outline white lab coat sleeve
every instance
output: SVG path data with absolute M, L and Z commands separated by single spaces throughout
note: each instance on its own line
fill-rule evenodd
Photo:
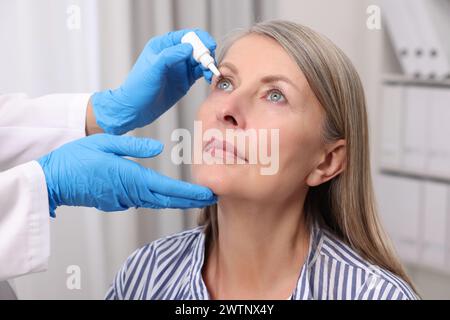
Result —
M 86 109 L 90 94 L 63 94 L 51 95 L 30 99 L 21 94 L 0 96 L 0 280 L 8 279 L 32 272 L 44 271 L 47 267 L 50 249 L 49 219 L 49 213 L 47 189 L 44 174 L 39 164 L 34 160 L 65 143 L 85 136 L 85 125 Z
M 39 164 L 34 160 L 0 173 L 0 261 L 0 281 L 32 272 L 46 271 L 50 252 L 49 218 L 49 210 L 47 190 L 44 174 Z
M 68 142 L 85 136 L 86 108 L 91 94 L 54 94 L 31 99 L 22 94 L 14 94 L 10 95 L 0 95 L 0 171 L 5 170 L 26 162 L 37 159 L 47 153 Z

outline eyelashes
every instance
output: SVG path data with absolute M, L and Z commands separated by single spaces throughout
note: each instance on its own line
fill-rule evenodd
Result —
M 215 88 L 221 90 L 226 91 L 230 91 L 230 87 L 234 86 L 233 85 L 231 80 L 223 76 L 218 76 L 215 82 L 214 83 Z M 221 87 L 221 85 L 227 85 L 227 87 Z
M 272 86 L 271 88 L 265 91 L 263 97 L 265 97 L 268 102 L 279 104 L 286 103 L 287 100 L 282 90 L 276 86 Z M 229 92 L 233 90 L 233 81 L 229 78 L 225 76 L 221 75 L 214 79 L 213 83 L 214 89 L 221 90 L 219 91 Z
M 272 89 L 268 92 L 267 99 L 267 100 L 273 103 L 279 103 L 286 102 L 286 99 L 283 93 L 278 89 Z

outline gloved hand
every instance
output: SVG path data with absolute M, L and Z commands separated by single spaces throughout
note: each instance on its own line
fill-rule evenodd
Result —
M 180 208 L 203 207 L 216 202 L 216 198 L 210 189 L 169 178 L 158 173 L 122 156 L 127 156 L 141 158 L 153 157 L 161 153 L 163 146 L 160 142 L 150 139 L 125 136 L 114 136 L 106 134 L 97 134 L 66 144 L 38 160 L 45 174 L 49 199 L 50 215 L 54 217 L 54 210 L 61 205 L 94 207 L 104 211 L 116 211 L 125 210 L 131 207 L 160 208 Z
M 144 126 L 152 122 L 184 96 L 195 81 L 203 75 L 209 83 L 212 77 L 212 73 L 194 60 L 192 56 L 193 47 L 186 43 L 182 44 L 181 39 L 183 35 L 191 31 L 195 31 L 205 45 L 210 51 L 213 58 L 216 45 L 214 40 L 206 31 L 187 29 L 168 33 L 151 39 L 146 45 L 124 83 L 117 90 L 108 90 L 96 93 L 92 96 L 91 100 L 97 123 L 106 133 L 115 134 L 121 134 L 136 128 Z

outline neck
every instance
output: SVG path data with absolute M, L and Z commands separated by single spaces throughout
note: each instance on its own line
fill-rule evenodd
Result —
M 218 203 L 218 241 L 212 246 L 207 265 L 207 278 L 213 279 L 211 285 L 214 298 L 256 298 L 273 297 L 278 294 L 282 298 L 287 298 L 294 289 L 303 263 L 307 255 L 309 244 L 309 231 L 304 220 L 303 207 L 306 192 L 299 197 L 297 193 L 295 199 L 279 202 L 258 202 L 221 197 Z

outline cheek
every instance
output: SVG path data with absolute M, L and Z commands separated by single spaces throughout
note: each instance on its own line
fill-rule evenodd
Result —
M 304 160 L 310 158 L 312 153 L 316 148 L 316 140 L 312 134 L 302 127 L 295 128 L 282 128 L 280 131 L 280 153 L 283 158 L 286 162 L 295 160 L 299 161 L 304 162 Z
M 208 97 L 200 106 L 197 111 L 196 117 L 194 122 L 193 145 L 194 150 L 198 149 L 199 145 L 201 146 L 203 139 L 204 132 L 214 127 L 215 127 L 215 118 L 216 118 L 214 109 L 214 105 Z
M 208 130 L 216 127 L 215 118 L 214 105 L 213 100 L 210 95 L 200 106 L 197 111 L 192 142 L 192 163 L 191 170 L 193 182 L 210 188 L 214 193 L 218 195 L 223 193 L 222 189 L 225 189 L 227 180 L 225 178 L 223 173 L 218 166 L 208 165 L 200 162 L 203 156 L 203 142 L 204 132 Z
M 278 181 L 277 185 L 285 187 L 288 189 L 298 188 L 304 181 L 307 176 L 310 172 L 313 166 L 319 150 L 320 141 L 317 133 L 307 126 L 303 126 L 301 120 L 286 122 L 280 127 L 279 134 L 279 144 L 278 148 L 279 160 L 279 174 L 274 178 Z M 273 152 L 277 152 L 277 150 L 270 150 Z
M 210 102 L 209 96 L 200 106 L 197 111 L 196 116 L 196 120 L 199 121 L 206 121 L 208 116 L 211 112 L 212 108 L 212 104 Z

